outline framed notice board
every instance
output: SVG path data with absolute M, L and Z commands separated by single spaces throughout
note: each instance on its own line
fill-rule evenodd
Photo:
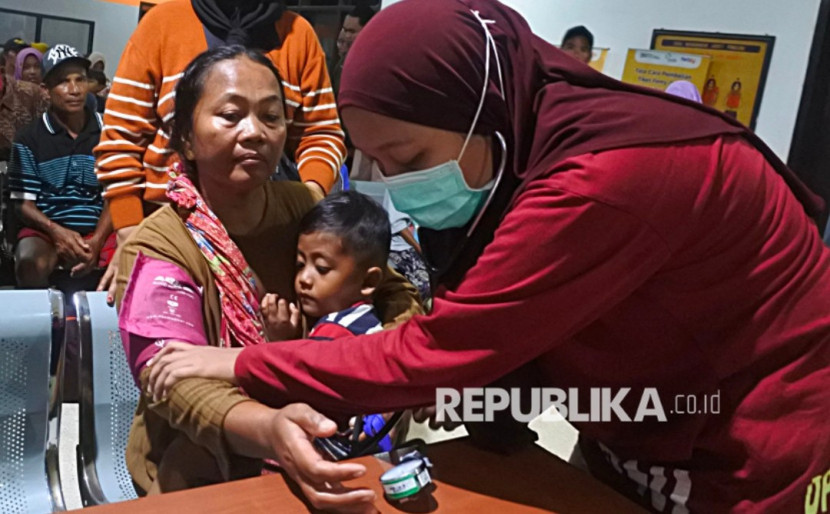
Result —
M 672 82 L 682 80 L 691 82 L 701 92 L 709 74 L 711 58 L 707 55 L 651 50 L 629 49 L 622 76 L 622 81 L 640 86 L 649 87 L 665 91 Z
M 682 31 L 658 29 L 653 31 L 651 49 L 658 50 L 691 53 L 711 56 L 711 63 L 709 73 L 701 93 L 703 103 L 719 110 L 737 119 L 752 129 L 755 127 L 763 95 L 767 75 L 775 40 L 774 36 L 760 36 Z

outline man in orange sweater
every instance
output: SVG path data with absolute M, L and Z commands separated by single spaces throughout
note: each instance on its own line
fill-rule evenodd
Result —
M 156 6 L 144 16 L 127 44 L 114 79 L 104 115 L 104 126 L 99 146 L 95 149 L 98 179 L 103 185 L 120 246 L 139 223 L 161 203 L 166 203 L 167 168 L 177 158 L 169 146 L 170 129 L 174 111 L 176 85 L 188 62 L 210 47 L 223 44 L 241 44 L 262 49 L 282 74 L 287 111 L 288 137 L 285 153 L 298 164 L 300 177 L 316 195 L 322 197 L 335 183 L 345 155 L 344 136 L 339 119 L 322 48 L 310 24 L 300 16 L 285 9 L 281 0 L 174 0 Z M 99 287 L 106 288 L 115 275 L 118 259 L 114 258 Z

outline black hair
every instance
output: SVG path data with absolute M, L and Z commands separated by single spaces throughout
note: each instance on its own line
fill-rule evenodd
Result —
M 107 84 L 108 80 L 106 76 L 103 72 L 97 70 L 89 69 L 87 72 L 87 76 L 88 80 L 93 80 L 103 85 Z
M 587 39 L 590 48 L 593 48 L 594 44 L 594 38 L 592 33 L 584 26 L 580 25 L 568 29 L 564 36 L 562 40 L 563 45 L 570 39 L 577 37 L 583 37 Z
M 178 153 L 187 173 L 193 175 L 195 171 L 190 163 L 185 157 L 186 141 L 191 137 L 193 126 L 193 116 L 195 109 L 201 98 L 206 78 L 212 68 L 218 63 L 243 56 L 258 64 L 266 67 L 273 73 L 279 85 L 283 108 L 285 114 L 285 96 L 282 89 L 282 77 L 272 62 L 259 51 L 239 45 L 228 45 L 210 49 L 197 56 L 186 68 L 176 88 L 174 115 L 170 143 L 170 147 Z
M 330 233 L 340 238 L 344 249 L 355 257 L 356 261 L 362 264 L 384 268 L 388 259 L 391 242 L 391 227 L 387 213 L 382 206 L 367 196 L 355 191 L 344 191 L 329 195 L 312 208 L 301 220 L 299 226 L 299 234 L 307 234 L 318 232 Z
M 370 7 L 366 5 L 358 5 L 347 14 L 347 16 L 352 17 L 358 18 L 360 23 L 361 27 L 365 27 L 366 25 L 372 18 L 376 13 L 376 11 Z

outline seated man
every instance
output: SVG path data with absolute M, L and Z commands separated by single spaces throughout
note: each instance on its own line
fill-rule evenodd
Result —
M 15 139 L 9 169 L 9 189 L 17 212 L 25 227 L 19 232 L 15 256 L 15 272 L 19 288 L 47 288 L 49 275 L 59 263 L 71 270 L 72 276 L 82 276 L 97 266 L 105 266 L 114 248 L 110 218 L 104 206 L 101 187 L 95 176 L 93 150 L 102 132 L 100 115 L 84 107 L 88 88 L 86 75 L 89 62 L 68 45 L 55 45 L 44 58 L 44 85 L 50 95 L 51 107 L 42 117 L 21 131 Z

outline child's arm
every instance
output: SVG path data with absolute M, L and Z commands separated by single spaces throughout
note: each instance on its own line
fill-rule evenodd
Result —
M 422 254 L 422 250 L 420 245 L 413 235 L 413 234 L 409 228 L 406 228 L 398 233 L 406 242 L 416 250 L 418 254 Z

